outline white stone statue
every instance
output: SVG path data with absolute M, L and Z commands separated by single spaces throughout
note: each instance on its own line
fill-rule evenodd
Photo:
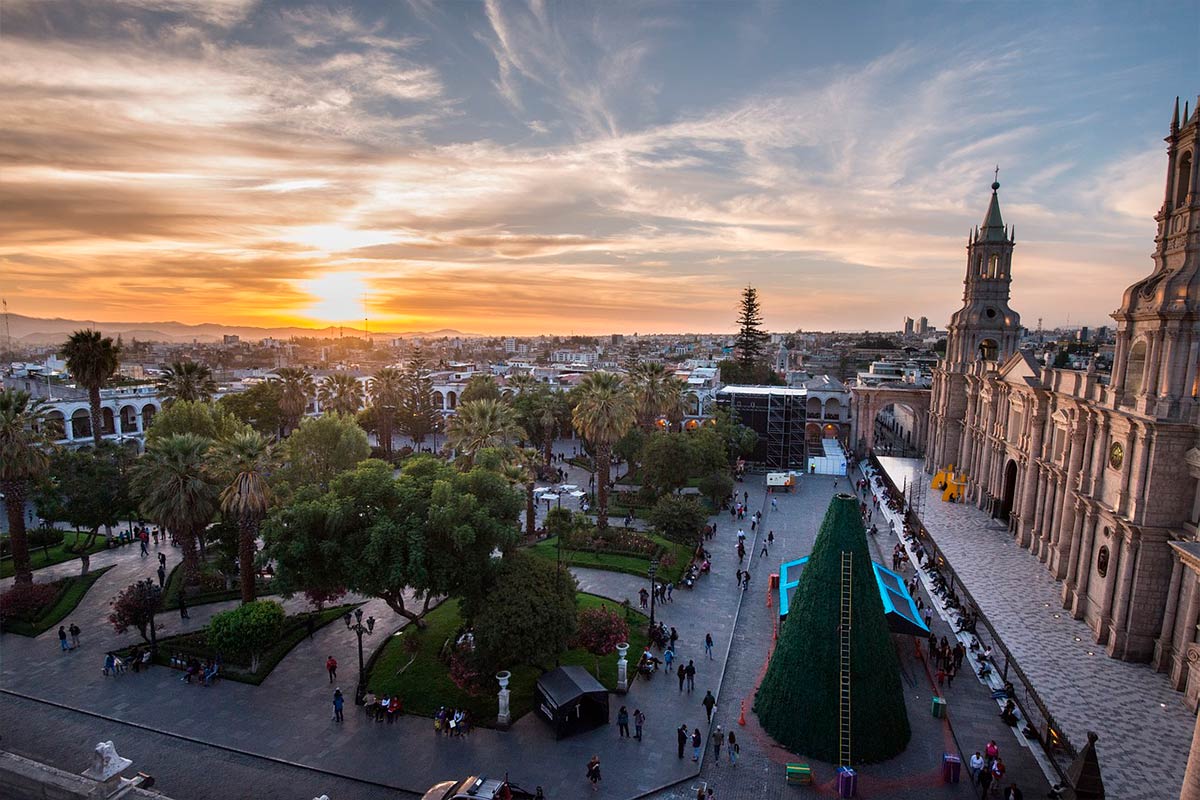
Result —
M 119 775 L 132 764 L 132 760 L 119 756 L 112 741 L 99 742 L 95 748 L 92 766 L 84 774 L 85 776 L 102 782 L 108 781 Z

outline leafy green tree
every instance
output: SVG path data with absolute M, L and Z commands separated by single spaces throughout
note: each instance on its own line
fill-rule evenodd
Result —
M 62 450 L 53 452 L 46 480 L 42 482 L 35 494 L 39 514 L 44 518 L 66 521 L 76 529 L 91 531 L 84 550 L 92 545 L 100 528 L 116 525 L 133 510 L 129 489 L 130 454 L 120 447 L 109 442 L 103 442 L 96 450 Z
M 765 350 L 770 337 L 762 328 L 762 316 L 756 289 L 748 284 L 743 290 L 737 322 L 739 330 L 735 342 L 736 360 L 743 369 L 750 368 L 762 364 L 765 360 Z
M 328 376 L 319 384 L 317 392 L 318 399 L 324 411 L 330 413 L 352 415 L 363 406 L 363 387 L 361 382 L 353 376 L 347 373 L 336 373 Z
M 521 497 L 496 470 L 478 466 L 465 473 L 432 456 L 418 455 L 409 460 L 397 480 L 387 462 L 369 459 L 333 479 L 328 492 L 307 486 L 289 504 L 273 512 L 263 529 L 267 552 L 278 564 L 276 583 L 287 592 L 340 589 L 384 600 L 394 611 L 424 627 L 423 617 L 437 596 L 464 597 L 464 610 L 477 611 L 492 582 L 492 552 L 509 550 L 520 540 L 516 521 L 522 506 Z M 415 597 L 418 605 L 410 606 L 406 595 Z
M 677 495 L 665 495 L 657 501 L 648 514 L 648 520 L 664 537 L 674 542 L 695 546 L 701 543 L 703 528 L 707 521 L 708 515 L 703 506 L 692 497 Z
M 281 388 L 280 399 L 280 409 L 285 421 L 285 426 L 289 431 L 295 429 L 304 415 L 309 403 L 316 393 L 316 386 L 310 373 L 299 367 L 285 367 L 275 371 Z
M 544 464 L 548 466 L 552 460 L 554 440 L 560 431 L 569 425 L 570 408 L 563 392 L 555 391 L 543 384 L 534 382 L 509 400 L 514 410 L 518 424 L 527 433 L 530 442 L 541 450 Z M 517 376 L 531 379 L 529 376 Z
M 415 348 L 401 375 L 403 388 L 398 405 L 398 425 L 400 430 L 411 437 L 416 444 L 422 444 L 426 437 L 437 432 L 440 428 L 442 421 L 440 406 L 435 402 L 433 385 L 426 359 L 421 348 Z
M 31 484 L 45 474 L 49 463 L 48 453 L 51 446 L 47 433 L 46 405 L 40 400 L 32 399 L 28 392 L 11 390 L 0 390 L 0 492 L 4 494 L 16 584 L 32 584 L 32 573 L 25 522 L 25 504 Z
M 251 603 L 255 596 L 255 574 L 254 561 L 255 549 L 261 523 L 274 499 L 267 480 L 275 467 L 275 456 L 273 447 L 269 440 L 257 431 L 243 431 L 218 443 L 211 454 L 211 468 L 217 478 L 226 484 L 219 497 L 222 510 L 237 523 L 239 530 L 238 563 L 242 603 Z
M 608 501 L 612 448 L 636 422 L 636 415 L 633 401 L 625 389 L 619 376 L 606 372 L 594 372 L 586 376 L 579 385 L 576 404 L 573 410 L 573 424 L 594 447 L 599 476 L 597 491 L 597 524 L 600 529 L 608 528 Z
M 217 613 L 211 619 L 207 627 L 207 644 L 214 651 L 228 657 L 249 659 L 251 672 L 258 672 L 260 655 L 279 639 L 286 616 L 282 605 L 274 601 L 260 600 L 246 603 L 232 610 Z
M 197 400 L 184 400 L 180 399 L 172 403 L 156 414 L 146 434 L 146 439 L 148 443 L 181 434 L 191 434 L 213 441 L 226 439 L 248 428 L 245 424 L 227 410 L 225 406 Z
M 737 385 L 757 385 L 780 386 L 785 385 L 785 381 L 774 371 L 769 363 L 763 362 L 751 365 L 742 365 L 739 361 L 730 359 L 717 362 L 722 382 L 726 384 Z
M 107 618 L 117 634 L 123 634 L 131 627 L 136 629 L 145 641 L 152 642 L 152 628 L 155 614 L 162 610 L 163 602 L 162 592 L 149 578 L 130 585 L 116 596 L 110 604 L 112 610 Z
M 476 374 L 471 376 L 459 397 L 459 405 L 470 402 L 481 400 L 487 400 L 498 401 L 502 400 L 501 392 L 494 378 L 488 374 Z
M 198 557 L 197 546 L 207 525 L 212 522 L 218 507 L 218 490 L 205 463 L 211 441 L 194 433 L 175 434 L 148 442 L 145 453 L 135 464 L 131 472 L 131 493 L 139 500 L 141 513 L 175 535 L 182 547 L 185 582 L 190 585 L 198 582 Z
M 733 491 L 735 483 L 733 478 L 725 468 L 718 471 L 710 472 L 700 477 L 698 487 L 699 491 L 712 502 L 714 511 L 719 510 L 724 499 L 729 497 Z
M 691 448 L 688 434 L 680 433 L 654 432 L 647 440 L 641 454 L 641 472 L 643 485 L 652 487 L 657 494 L 675 492 L 687 485 L 690 470 L 692 466 Z
M 852 709 L 851 722 L 852 764 L 885 761 L 906 749 L 910 736 L 898 659 L 875 584 L 871 559 L 857 501 L 849 495 L 834 496 L 823 521 L 753 707 L 766 731 L 787 749 L 835 764 L 839 758 L 840 643 L 842 572 L 843 554 L 850 553 L 852 566 L 853 612 L 850 628 L 850 650 Z
M 758 435 L 753 429 L 739 423 L 728 411 L 718 411 L 714 416 L 716 430 L 725 443 L 728 456 L 731 460 L 748 455 L 753 452 L 757 445 Z
M 225 395 L 217 401 L 217 405 L 240 421 L 269 436 L 281 436 L 284 419 L 281 409 L 282 387 L 280 381 L 265 381 L 254 385 L 242 392 Z
M 727 440 L 718 426 L 708 425 L 687 433 L 687 437 L 692 474 L 702 475 L 723 471 L 728 472 L 731 464 Z
M 304 419 L 299 426 L 284 442 L 282 477 L 292 487 L 311 484 L 324 488 L 340 473 L 350 469 L 369 457 L 371 452 L 367 435 L 352 417 L 342 414 L 329 414 L 318 417 Z
M 97 330 L 85 329 L 73 332 L 60 350 L 60 355 L 65 359 L 68 371 L 80 387 L 87 390 L 88 395 L 94 444 L 98 446 L 102 440 L 102 416 L 100 398 L 100 391 L 119 368 L 121 347 L 110 337 L 105 337 Z
M 639 465 L 642 452 L 647 440 L 648 433 L 643 429 L 634 425 L 613 446 L 613 452 L 616 456 L 629 465 L 630 471 Z
M 189 361 L 176 361 L 163 368 L 163 372 L 157 381 L 158 392 L 164 403 L 168 405 L 178 400 L 209 402 L 218 389 L 210 368 L 205 364 Z
M 562 653 L 568 649 L 577 629 L 576 597 L 577 581 L 568 570 L 559 571 L 551 564 L 518 551 L 505 557 L 498 568 L 495 585 L 474 620 L 475 644 L 488 668 L 508 668 L 515 665 L 530 665 L 546 668 Z
M 614 609 L 603 606 L 599 608 L 590 608 L 580 611 L 578 617 L 578 632 L 576 638 L 577 644 L 585 649 L 595 657 L 595 671 L 599 679 L 599 659 L 616 651 L 617 645 L 628 642 L 629 638 L 628 626 L 623 616 Z

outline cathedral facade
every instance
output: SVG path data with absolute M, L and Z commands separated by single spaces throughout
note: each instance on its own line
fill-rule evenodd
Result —
M 1200 521 L 1200 156 L 1200 108 L 1179 115 L 1178 103 L 1170 129 L 1165 199 L 1158 214 L 1152 274 L 1128 287 L 1116 313 L 1116 347 L 1111 374 L 1044 367 L 1018 348 L 1020 317 L 1008 306 L 1015 235 L 1002 221 L 996 182 L 984 223 L 970 235 L 963 306 L 949 322 L 946 355 L 934 372 L 926 465 L 929 472 L 952 465 L 968 477 L 964 499 L 1006 523 L 1020 545 L 1032 550 L 1061 584 L 1063 605 L 1075 618 L 1085 620 L 1111 657 L 1151 662 L 1187 694 L 1193 708 L 1200 693 L 1200 645 L 1196 645 L 1200 611 L 1200 580 L 1168 543 L 1195 542 Z

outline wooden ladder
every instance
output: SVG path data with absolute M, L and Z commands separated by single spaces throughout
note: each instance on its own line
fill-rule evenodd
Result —
M 840 689 L 839 720 L 839 766 L 849 766 L 851 762 L 851 637 L 852 615 L 852 577 L 853 561 L 851 552 L 843 551 L 841 555 L 841 577 L 840 634 Z

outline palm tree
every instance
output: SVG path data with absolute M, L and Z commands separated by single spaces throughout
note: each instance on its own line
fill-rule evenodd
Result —
M 536 532 L 536 509 L 534 491 L 541 461 L 541 456 L 535 449 L 523 448 L 515 451 L 504 466 L 503 473 L 506 478 L 513 483 L 523 487 L 526 497 L 526 534 L 530 535 Z
M 239 564 L 241 599 L 244 604 L 255 599 L 254 560 L 255 548 L 260 526 L 271 504 L 272 494 L 267 479 L 276 464 L 271 442 L 259 432 L 251 430 L 240 432 L 217 445 L 211 456 L 212 471 L 223 481 L 229 482 L 220 495 L 221 510 L 236 519 L 239 529 Z
M 504 394 L 506 398 L 511 399 L 519 395 L 535 390 L 542 385 L 534 376 L 528 373 L 520 373 L 506 378 Z
M 4 495 L 16 584 L 32 584 L 32 572 L 24 516 L 26 499 L 30 482 L 44 474 L 49 464 L 48 449 L 51 443 L 46 433 L 46 407 L 41 399 L 32 399 L 29 393 L 17 390 L 0 390 L 0 491 Z
M 102 439 L 102 418 L 99 392 L 118 369 L 121 346 L 110 337 L 103 337 L 100 332 L 92 329 L 85 329 L 73 332 L 60 350 L 60 354 L 65 360 L 69 372 L 79 386 L 87 390 L 89 402 L 94 445 L 99 446 Z
M 548 390 L 543 390 L 535 397 L 533 403 L 533 419 L 541 427 L 543 436 L 543 456 L 544 464 L 548 466 L 552 462 L 553 452 L 553 444 L 563 412 L 563 398 L 559 393 Z
M 405 383 L 403 373 L 395 367 L 384 367 L 379 370 L 368 380 L 367 389 L 374 410 L 380 444 L 386 456 L 392 456 L 392 437 L 397 413 L 404 390 Z
M 157 381 L 158 391 L 165 404 L 178 400 L 208 402 L 218 390 L 210 368 L 205 364 L 188 361 L 184 362 L 176 361 L 169 366 L 164 367 L 162 376 Z
M 218 509 L 218 492 L 205 465 L 206 456 L 211 444 L 209 439 L 193 434 L 175 434 L 149 443 L 145 453 L 135 464 L 131 472 L 131 490 L 138 499 L 141 513 L 175 535 L 183 549 L 185 582 L 193 585 L 198 579 L 197 543 Z
M 664 402 L 662 408 L 662 413 L 667 419 L 671 428 L 677 428 L 682 430 L 683 417 L 687 414 L 696 396 L 688 392 L 688 384 L 678 377 L 670 376 L 664 385 Z
M 633 400 L 617 374 L 606 372 L 596 372 L 588 375 L 580 382 L 578 389 L 578 401 L 573 411 L 573 422 L 576 428 L 594 447 L 599 477 L 597 489 L 597 526 L 602 529 L 607 528 L 608 518 L 607 510 L 612 447 L 634 425 L 636 418 Z
M 318 387 L 317 396 L 325 412 L 344 413 L 352 416 L 362 407 L 363 397 L 363 388 L 361 383 L 353 376 L 346 373 L 335 373 L 325 378 Z
M 481 449 L 507 446 L 518 440 L 526 438 L 526 434 L 517 423 L 512 407 L 500 400 L 484 399 L 470 401 L 460 404 L 448 427 L 447 433 L 451 447 L 471 458 Z
M 652 429 L 656 421 L 670 404 L 670 395 L 669 382 L 672 378 L 663 365 L 651 362 L 644 362 L 637 365 L 630 371 L 628 381 L 629 389 L 635 408 L 638 425 Z
M 287 430 L 291 430 L 298 426 L 300 420 L 307 409 L 309 403 L 315 392 L 315 385 L 311 374 L 302 368 L 292 367 L 277 369 L 276 374 L 282 385 L 280 407 Z

